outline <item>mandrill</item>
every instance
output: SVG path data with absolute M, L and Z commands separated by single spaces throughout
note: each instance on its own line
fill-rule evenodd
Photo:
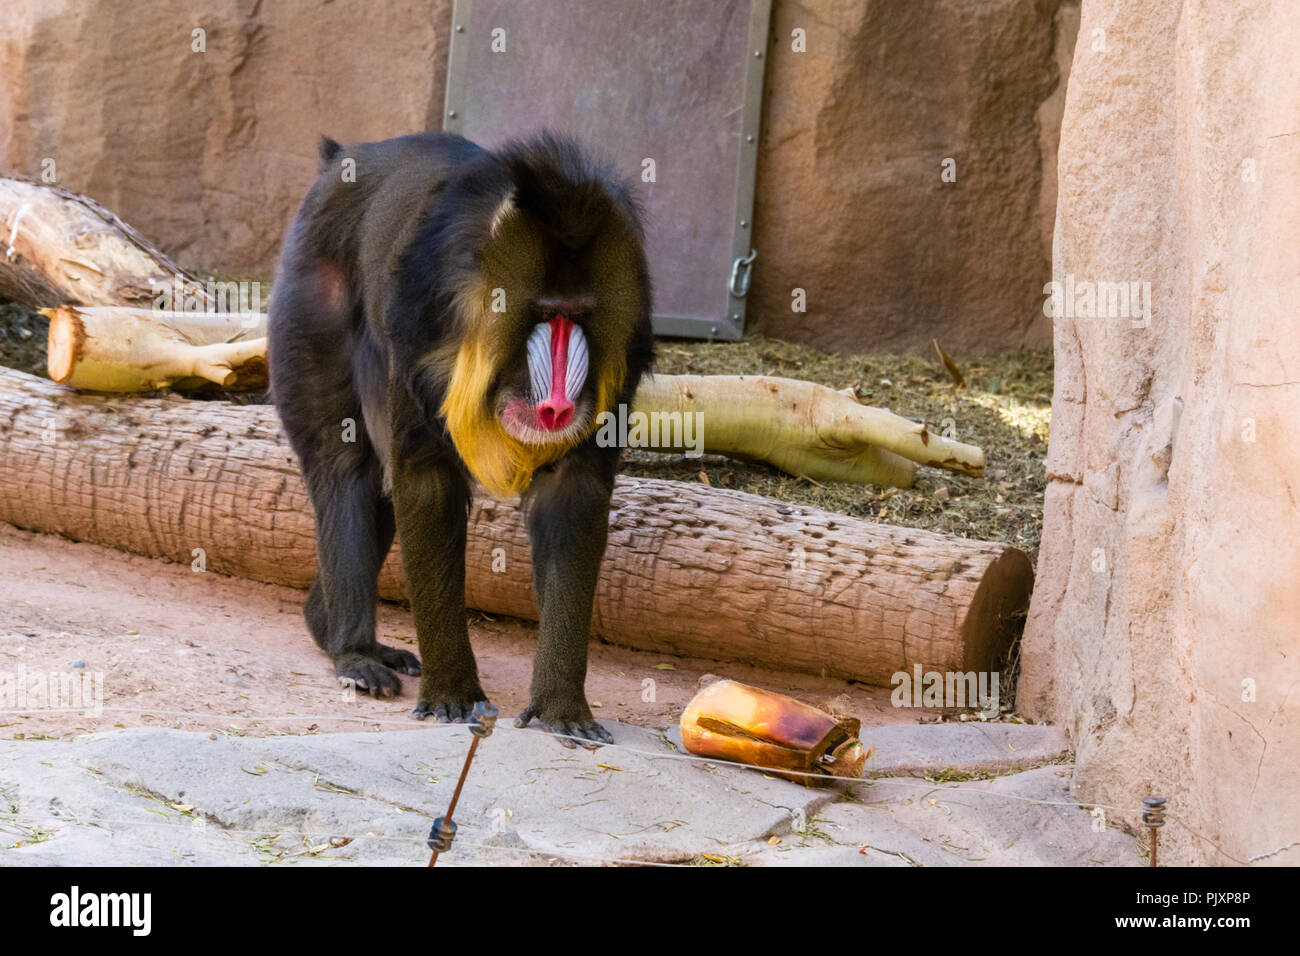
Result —
M 308 628 L 343 678 L 379 697 L 401 691 L 397 672 L 422 675 L 414 717 L 463 722 L 484 697 L 468 635 L 465 608 L 465 554 L 471 476 L 496 497 L 523 495 L 541 624 L 528 705 L 518 718 L 592 746 L 611 737 L 593 718 L 584 691 L 593 598 L 607 537 L 608 511 L 620 449 L 597 444 L 598 415 L 629 402 L 653 357 L 649 281 L 638 212 L 627 185 L 573 142 L 546 134 L 490 152 L 456 135 L 423 134 L 343 147 L 327 138 L 321 144 L 321 171 L 288 230 L 270 301 L 268 354 L 272 397 L 304 474 L 315 512 L 318 570 L 304 605 Z M 377 577 L 397 531 L 421 657 L 376 642 Z

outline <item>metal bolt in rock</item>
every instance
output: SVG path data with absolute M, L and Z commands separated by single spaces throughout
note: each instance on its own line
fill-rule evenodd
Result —
M 1150 867 L 1157 867 L 1157 853 L 1158 829 L 1164 825 L 1164 812 L 1167 801 L 1162 797 L 1148 797 L 1143 799 L 1144 810 L 1142 814 L 1142 823 L 1149 828 Z

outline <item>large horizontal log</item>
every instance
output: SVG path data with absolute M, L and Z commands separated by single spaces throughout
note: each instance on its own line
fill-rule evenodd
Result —
M 596 636 L 624 646 L 835 675 L 881 685 L 913 666 L 942 671 L 995 669 L 1029 596 L 1032 574 L 1028 558 L 1013 547 L 882 525 L 703 485 L 623 477 L 617 483 L 608 549 L 593 616 Z M 180 562 L 202 562 L 211 571 L 298 587 L 308 586 L 315 564 L 310 506 L 296 465 L 271 407 L 81 394 L 18 371 L 0 370 L 0 522 Z M 467 559 L 467 603 L 488 611 L 535 619 L 527 537 L 516 502 L 495 502 L 477 492 L 472 510 Z M 403 597 L 400 575 L 391 559 L 381 581 L 385 597 Z

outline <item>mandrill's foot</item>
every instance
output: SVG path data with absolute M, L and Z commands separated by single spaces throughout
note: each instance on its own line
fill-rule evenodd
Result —
M 438 723 L 467 723 L 472 721 L 475 703 L 488 699 L 476 679 L 472 684 L 455 689 L 422 685 L 419 699 L 410 716 L 421 721 L 432 716 Z
M 369 650 L 342 655 L 335 660 L 336 673 L 340 680 L 352 681 L 356 688 L 369 693 L 375 697 L 400 696 L 401 684 L 398 673 L 416 676 L 421 672 L 419 659 L 409 652 L 376 643 Z
M 419 676 L 421 672 L 421 663 L 414 653 L 377 643 L 373 652 L 373 657 L 392 670 L 410 676 Z
M 526 727 L 535 717 L 543 731 L 556 735 L 561 744 L 571 749 L 579 745 L 593 750 L 602 743 L 613 743 L 613 737 L 593 718 L 584 696 L 580 693 L 575 697 L 552 701 L 535 698 L 515 720 L 515 726 L 519 728 Z

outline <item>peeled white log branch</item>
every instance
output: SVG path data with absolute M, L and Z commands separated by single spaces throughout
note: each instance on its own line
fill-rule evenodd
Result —
M 185 388 L 209 382 L 228 388 L 263 389 L 267 384 L 265 316 L 257 313 L 219 313 L 159 311 L 122 307 L 80 308 L 66 306 L 42 311 L 50 320 L 46 366 L 53 381 L 86 390 L 122 393 L 155 390 L 170 386 Z
M 913 484 L 915 462 L 977 476 L 983 473 L 983 452 L 977 447 L 953 441 L 932 432 L 925 425 L 859 402 L 851 396 L 811 382 L 764 376 L 654 375 L 643 381 L 634 399 L 633 411 L 675 422 L 670 443 L 668 427 L 649 428 L 652 451 L 681 452 L 682 423 L 688 418 L 705 452 L 769 462 L 787 472 L 821 481 L 849 481 L 907 488 Z M 49 371 L 55 381 L 84 389 L 111 392 L 149 391 L 168 385 L 183 389 L 205 378 L 229 388 L 265 388 L 265 314 L 250 313 L 155 312 L 150 310 L 106 307 L 50 310 Z
M 634 397 L 637 410 L 699 415 L 706 445 L 709 451 L 765 460 L 788 472 L 821 480 L 862 481 L 863 472 L 888 475 L 868 480 L 910 488 L 909 461 L 975 476 L 983 475 L 983 450 L 931 432 L 924 423 L 914 422 L 880 408 L 861 404 L 848 394 L 812 382 L 765 376 L 656 375 L 645 380 Z

